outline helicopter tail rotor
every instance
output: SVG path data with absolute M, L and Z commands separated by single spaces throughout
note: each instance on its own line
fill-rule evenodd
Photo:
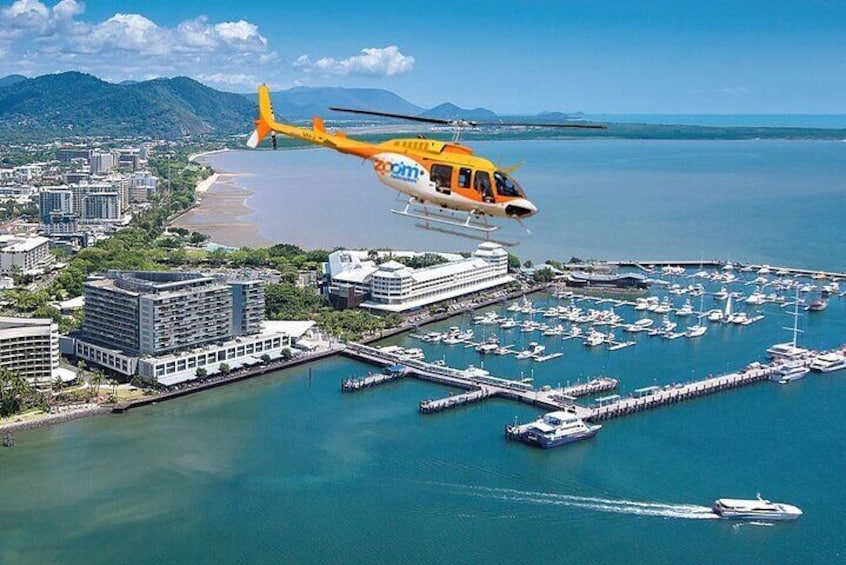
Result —
M 251 148 L 256 148 L 269 133 L 273 130 L 270 124 L 275 122 L 275 118 L 272 109 L 269 90 L 266 85 L 260 85 L 258 91 L 259 117 L 255 122 L 255 128 L 247 142 L 247 146 Z

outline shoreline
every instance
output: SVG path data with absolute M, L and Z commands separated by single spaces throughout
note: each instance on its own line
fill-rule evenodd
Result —
M 180 389 L 169 391 L 153 396 L 106 405 L 86 405 L 78 409 L 56 414 L 49 414 L 26 421 L 0 424 L 0 434 L 4 435 L 63 423 L 83 418 L 111 414 L 122 414 L 134 408 L 152 405 L 202 392 L 232 383 L 246 380 L 278 371 L 282 371 L 343 354 L 345 347 L 334 347 L 328 350 L 305 355 L 285 362 L 279 362 L 250 368 L 222 377 L 209 379 Z M 363 338 L 358 343 L 368 344 L 387 339 L 423 326 L 442 321 L 481 308 L 515 299 L 519 297 L 548 289 L 550 285 L 537 285 L 478 302 L 472 302 L 454 310 L 415 320 L 397 327 L 385 330 L 376 335 Z
M 211 242 L 222 246 L 258 248 L 272 246 L 273 242 L 260 235 L 260 225 L 248 218 L 255 212 L 246 203 L 253 192 L 236 184 L 235 179 L 250 176 L 250 173 L 220 173 L 213 170 L 213 174 L 198 183 L 195 188 L 195 205 L 168 222 L 168 227 L 177 227 L 187 229 L 208 235 Z

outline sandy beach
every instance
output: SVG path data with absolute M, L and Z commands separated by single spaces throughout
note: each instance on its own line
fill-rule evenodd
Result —
M 222 245 L 236 247 L 264 247 L 274 244 L 260 235 L 258 225 L 247 218 L 253 211 L 244 204 L 252 192 L 237 186 L 237 178 L 246 176 L 242 174 L 216 173 L 198 184 L 196 195 L 198 202 L 196 206 L 173 221 L 171 225 L 188 229 L 209 235 L 212 242 Z

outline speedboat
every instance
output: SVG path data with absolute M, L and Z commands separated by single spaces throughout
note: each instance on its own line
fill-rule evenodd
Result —
M 846 357 L 836 352 L 831 352 L 819 356 L 810 363 L 810 369 L 816 371 L 824 373 L 846 369 Z
M 517 432 L 521 432 L 527 443 L 531 443 L 543 448 L 553 448 L 591 438 L 598 433 L 602 426 L 597 424 L 588 424 L 574 414 L 562 410 L 545 414 L 534 422 L 518 427 Z
M 814 301 L 809 304 L 805 309 L 811 312 L 817 312 L 825 310 L 827 306 L 827 301 L 821 298 Z
M 712 508 L 713 512 L 723 518 L 736 519 L 764 520 L 768 521 L 779 520 L 795 520 L 804 513 L 798 507 L 783 503 L 775 503 L 764 499 L 758 494 L 756 499 L 750 500 L 725 498 L 716 500 Z
M 655 323 L 652 319 L 643 317 L 635 322 L 634 321 L 634 325 L 643 329 L 645 329 L 650 327 Z

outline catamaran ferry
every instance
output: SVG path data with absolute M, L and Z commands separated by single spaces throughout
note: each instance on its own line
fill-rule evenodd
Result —
M 759 493 L 756 499 L 751 500 L 723 498 L 716 500 L 712 508 L 713 512 L 723 518 L 736 519 L 755 519 L 768 521 L 781 520 L 795 520 L 804 513 L 798 507 L 783 503 L 776 503 L 763 499 Z

